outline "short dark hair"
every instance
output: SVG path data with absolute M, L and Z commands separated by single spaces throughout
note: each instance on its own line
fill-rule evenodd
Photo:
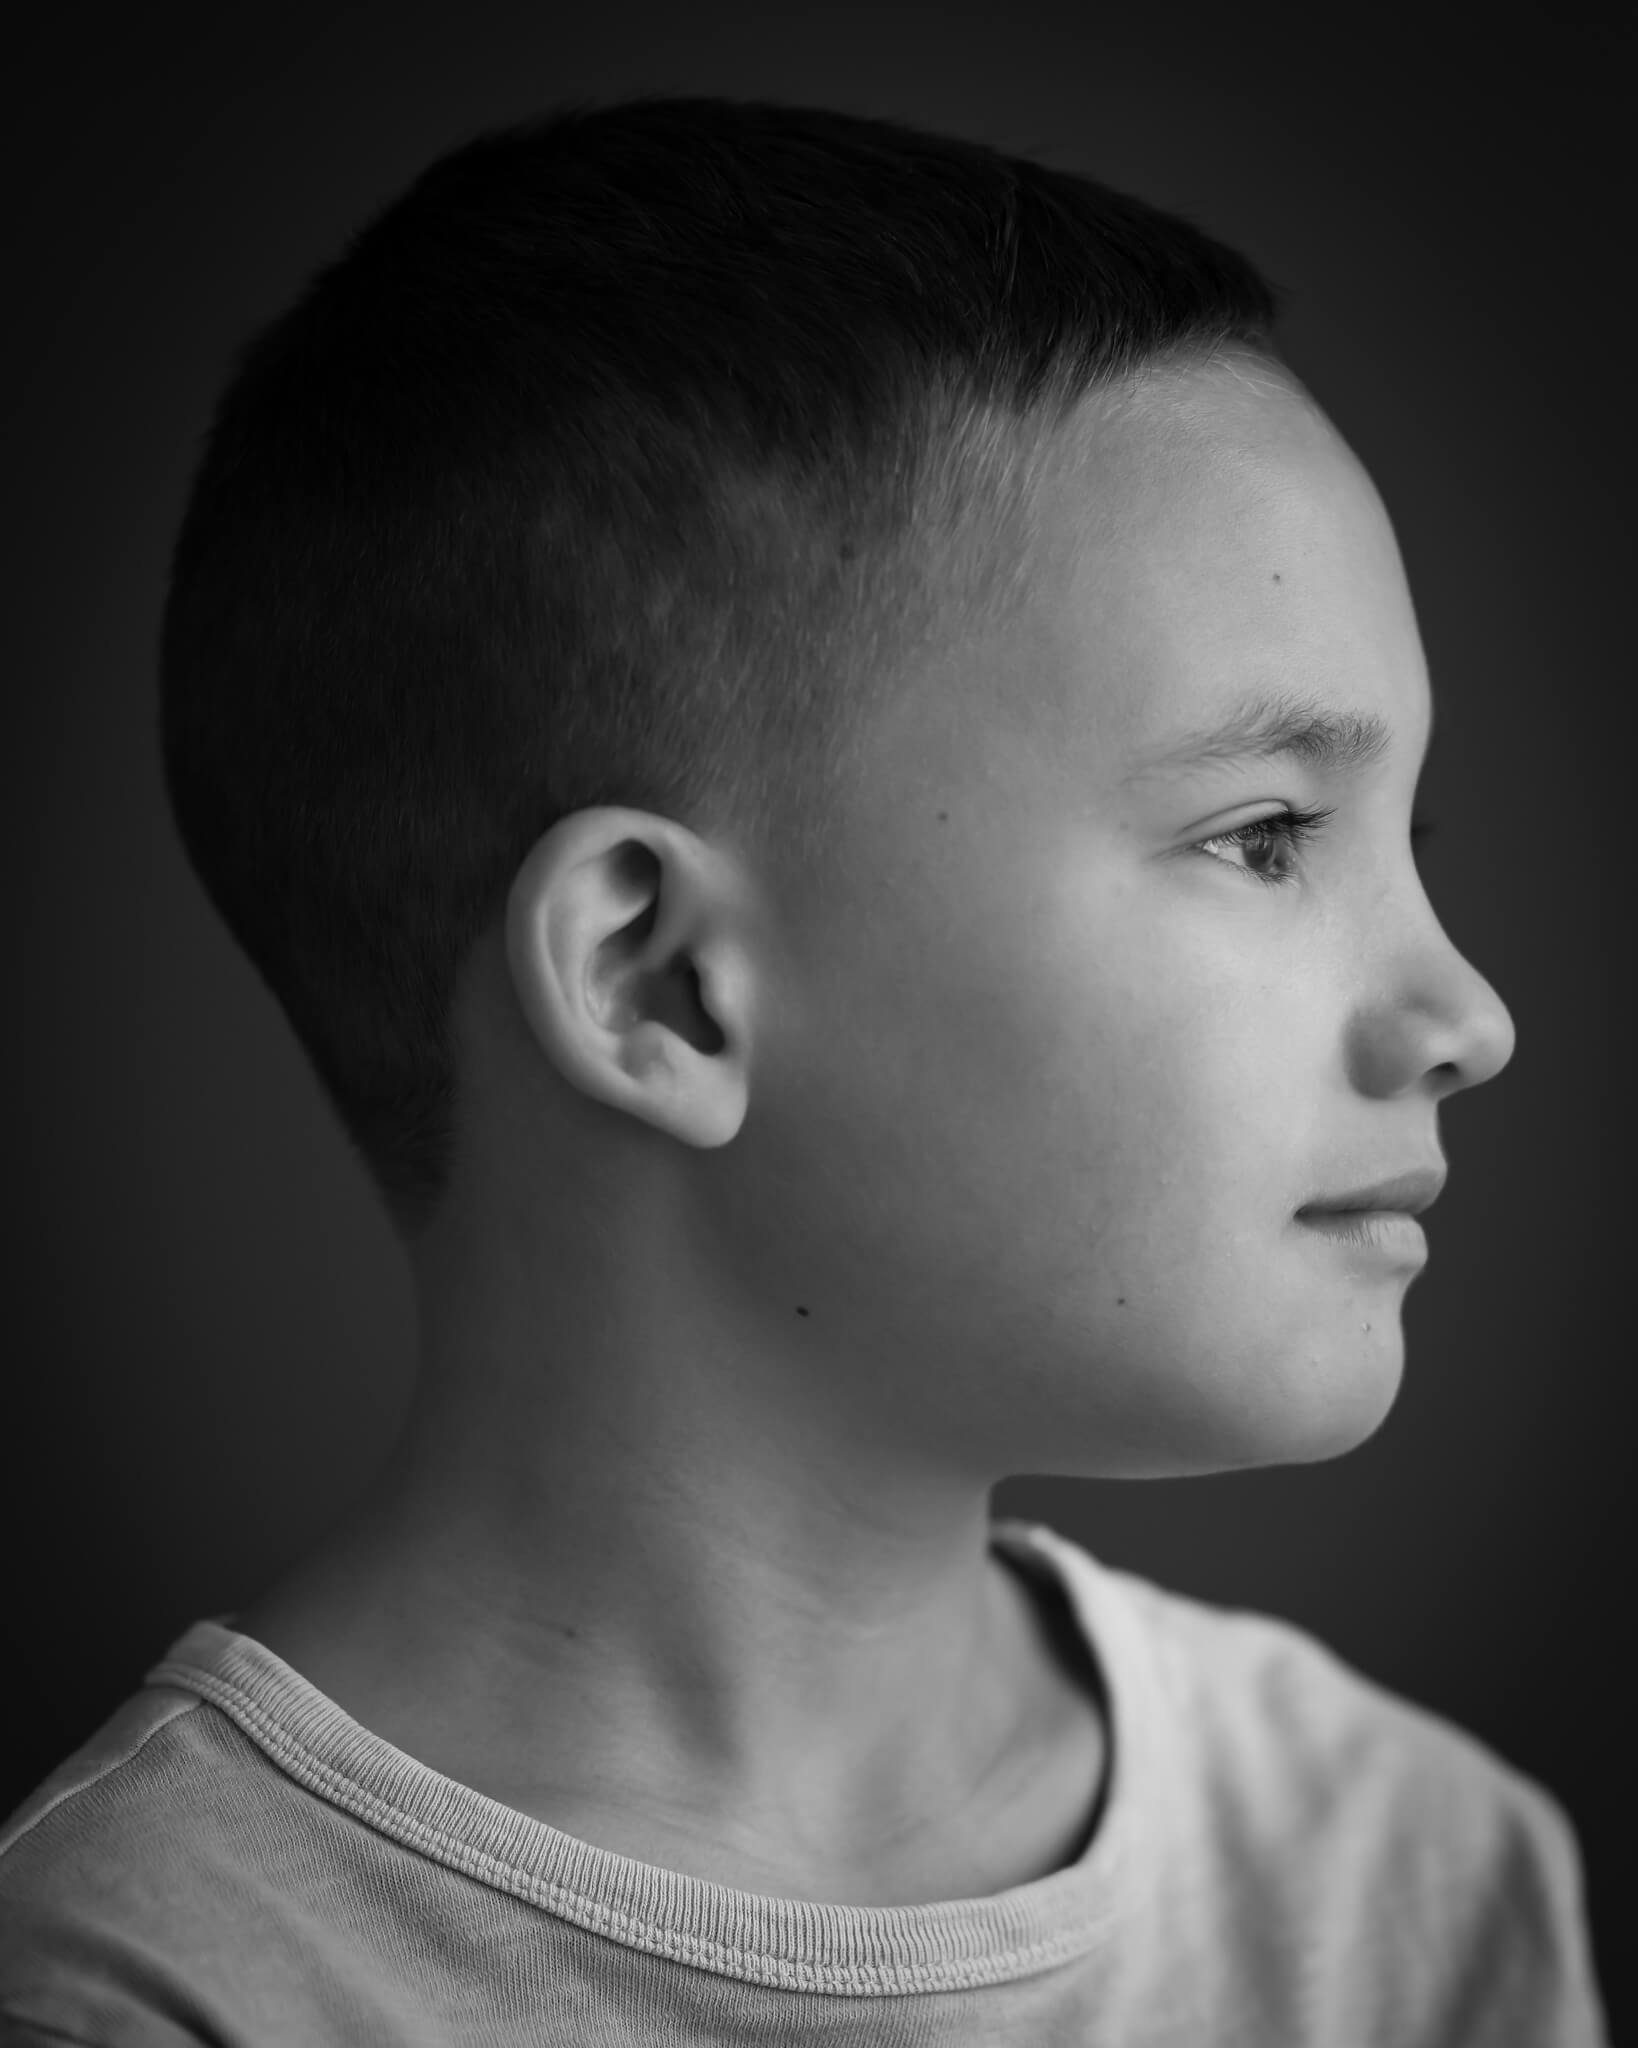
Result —
M 583 98 L 467 142 L 435 162 L 241 349 L 215 410 L 177 539 L 161 635 L 161 744 L 167 793 L 186 853 L 210 899 L 277 999 L 403 1239 L 419 1235 L 448 1183 L 457 1077 L 451 1006 L 462 961 L 498 919 L 527 850 L 560 817 L 599 804 L 635 807 L 821 863 L 839 792 L 904 664 L 1006 615 L 1020 594 L 1026 435 L 1050 436 L 1082 397 L 1146 369 L 1236 346 L 1273 360 L 1274 289 L 1247 260 L 1189 223 L 1082 175 L 881 119 L 765 102 L 654 95 L 601 106 Z

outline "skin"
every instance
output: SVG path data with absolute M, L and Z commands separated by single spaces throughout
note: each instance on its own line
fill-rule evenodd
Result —
M 454 1201 L 414 1258 L 422 1367 L 405 1434 L 358 1512 L 240 1622 L 367 1726 L 434 1768 L 597 1844 L 751 1891 L 873 1905 L 975 1896 L 1046 1873 L 1077 1851 L 1104 1761 L 1102 1722 L 1051 1615 L 988 1550 L 989 1491 L 1013 1473 L 1149 1477 L 1334 1457 L 1365 1441 L 1389 1412 L 1403 1369 L 1402 1300 L 1416 1265 L 1357 1253 L 1294 1222 L 1299 1205 L 1439 1158 L 1438 1103 L 1502 1069 L 1514 1045 L 1508 1011 L 1440 928 L 1407 836 L 1431 710 L 1425 662 L 1390 522 L 1364 469 L 1294 379 L 1223 361 L 1159 375 L 1082 410 L 1043 481 L 1027 615 L 911 681 L 879 727 L 833 873 L 797 877 L 656 814 L 604 808 L 566 818 L 536 845 L 462 983 L 463 1123 Z M 1386 759 L 1339 777 L 1284 759 L 1131 780 L 1144 751 L 1270 684 L 1385 717 L 1394 739 Z M 1286 857 L 1214 838 L 1290 805 L 1334 804 L 1321 838 Z

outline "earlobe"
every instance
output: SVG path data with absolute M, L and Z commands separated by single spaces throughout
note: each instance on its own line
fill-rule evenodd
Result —
M 716 1054 L 703 1053 L 675 1032 L 646 1022 L 633 1035 L 628 1045 L 646 1037 L 651 1042 L 638 1052 L 636 1064 L 642 1075 L 622 1101 L 607 1089 L 599 1091 L 604 1099 L 680 1141 L 700 1149 L 714 1149 L 730 1142 L 741 1128 L 748 1105 L 744 1066 L 735 1049 Z
M 748 1109 L 751 969 L 738 935 L 720 927 L 696 937 L 693 959 L 677 963 L 688 989 L 688 1012 L 673 1014 L 669 1029 L 650 1023 L 659 1038 L 658 1059 L 671 1088 L 664 1128 L 703 1150 L 728 1144 L 739 1132 Z

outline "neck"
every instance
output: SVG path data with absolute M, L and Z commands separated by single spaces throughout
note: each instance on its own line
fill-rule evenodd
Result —
M 820 1862 L 867 1861 L 878 1848 L 965 1807 L 1028 1745 L 1047 1710 L 1047 1693 L 1019 1678 L 1040 1664 L 1027 1597 L 990 1552 L 988 1490 L 941 1488 L 854 1445 L 827 1447 L 811 1425 L 780 1432 L 771 1416 L 740 1406 L 725 1427 L 687 1369 L 643 1377 L 640 1401 L 613 1372 L 502 1399 L 495 1380 L 438 1376 L 413 1405 L 404 1436 L 360 1510 L 240 1622 L 373 1731 L 438 1769 L 525 1808 L 598 1788 L 705 1828 L 753 1814 L 758 1833 Z

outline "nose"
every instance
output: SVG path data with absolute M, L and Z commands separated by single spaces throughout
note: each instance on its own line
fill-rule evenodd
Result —
M 1470 990 L 1456 1026 L 1454 1055 L 1440 1064 L 1453 1070 L 1446 1093 L 1477 1085 L 1496 1077 L 1511 1060 L 1516 1046 L 1516 1029 L 1510 1012 L 1493 985 L 1461 955 L 1457 956 Z
M 1486 1082 L 1501 1072 L 1513 1056 L 1517 1035 L 1510 1012 L 1493 986 L 1452 943 L 1435 921 L 1432 932 L 1403 957 L 1397 984 L 1371 1016 L 1358 1044 L 1360 1084 L 1374 1094 L 1400 1094 L 1419 1087 L 1437 1099 Z

